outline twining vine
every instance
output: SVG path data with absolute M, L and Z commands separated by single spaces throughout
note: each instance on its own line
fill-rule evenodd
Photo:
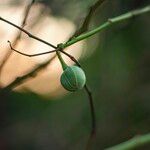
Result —
M 89 10 L 80 28 L 70 37 L 68 41 L 64 43 L 60 43 L 56 46 L 32 34 L 23 28 L 25 26 L 28 15 L 31 8 L 35 1 L 36 0 L 32 0 L 27 6 L 25 10 L 24 18 L 22 22 L 21 26 L 19 26 L 0 16 L 0 20 L 13 26 L 18 29 L 20 31 L 16 37 L 14 41 L 15 41 L 13 46 L 9 40 L 8 42 L 11 50 L 28 57 L 33 57 L 41 55 L 43 55 L 56 52 L 56 55 L 51 58 L 51 59 L 36 67 L 26 74 L 20 77 L 18 77 L 8 85 L 1 90 L 4 91 L 9 91 L 17 86 L 23 82 L 27 79 L 34 76 L 36 73 L 45 67 L 57 56 L 61 64 L 64 71 L 61 77 L 60 81 L 62 85 L 66 90 L 71 91 L 75 91 L 84 88 L 88 95 L 89 103 L 90 104 L 91 118 L 92 127 L 90 135 L 86 146 L 86 150 L 90 149 L 92 142 L 93 139 L 96 133 L 96 123 L 94 106 L 92 94 L 86 83 L 86 77 L 84 72 L 79 62 L 70 54 L 63 50 L 68 47 L 82 40 L 86 39 L 91 36 L 108 28 L 114 24 L 118 23 L 131 18 L 145 13 L 150 12 L 150 6 L 148 6 L 128 12 L 119 16 L 112 18 L 109 19 L 104 23 L 96 28 L 92 30 L 88 31 L 89 24 L 93 14 L 95 13 L 95 10 L 106 0 L 99 0 L 89 8 Z M 15 46 L 19 40 L 23 31 L 26 34 L 31 38 L 43 43 L 53 48 L 54 48 L 54 50 L 43 52 L 42 53 L 30 54 L 23 53 L 13 48 L 14 45 Z M 108 149 L 113 150 L 129 150 L 134 146 L 136 146 L 140 145 L 137 141 L 137 139 L 133 139 L 129 141 L 114 147 Z M 67 56 L 73 61 L 74 61 L 76 65 L 74 66 L 68 66 L 63 59 L 61 55 L 61 53 L 65 54 Z M 149 134 L 138 138 L 144 142 L 139 143 L 144 144 L 150 142 L 150 138 Z M 11 54 L 11 51 L 10 51 L 1 65 L 1 67 L 2 67 Z M 133 146 L 132 142 L 134 140 L 134 144 Z

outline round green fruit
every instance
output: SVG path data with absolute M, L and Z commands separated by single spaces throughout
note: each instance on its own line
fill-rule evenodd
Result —
M 83 88 L 86 82 L 86 77 L 84 72 L 80 67 L 76 66 L 68 66 L 64 71 L 61 76 L 60 80 L 63 87 L 67 90 L 73 92 L 79 90 Z

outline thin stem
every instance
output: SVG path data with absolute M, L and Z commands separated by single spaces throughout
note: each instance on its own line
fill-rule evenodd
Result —
M 91 148 L 92 142 L 96 134 L 96 120 L 95 115 L 96 117 L 95 112 L 95 111 L 94 107 L 95 109 L 92 95 L 92 93 L 89 89 L 87 85 L 85 85 L 84 88 L 88 95 L 89 102 L 91 115 L 91 118 L 92 122 L 91 120 L 92 126 L 91 124 L 92 127 L 90 135 L 88 141 L 87 140 L 86 150 L 89 150 Z
M 150 132 L 149 134 L 137 136 L 127 141 L 112 147 L 105 149 L 106 150 L 132 150 L 143 145 L 150 143 Z
M 47 42 L 48 41 L 44 41 L 44 40 L 37 37 L 27 31 L 21 27 L 20 27 L 13 23 L 1 17 L 0 16 L 0 20 L 1 20 L 17 28 L 29 36 L 29 37 L 41 42 L 45 44 L 50 46 L 51 47 L 56 49 L 57 47 L 53 45 L 52 44 Z
M 109 20 L 98 27 L 84 34 L 82 34 L 65 43 L 63 46 L 65 48 L 80 41 L 85 39 L 105 29 L 109 27 L 115 23 L 121 22 L 128 19 L 138 15 L 141 15 L 142 14 L 150 11 L 150 5 L 148 6 L 147 6 L 143 8 L 135 10 L 129 12 L 114 18 L 108 19 Z
M 10 41 L 7 41 L 9 44 L 11 50 L 15 51 L 15 52 L 28 57 L 34 57 L 47 54 L 52 53 L 58 51 L 64 54 L 69 57 L 72 61 L 76 63 L 77 66 L 81 67 L 80 63 L 71 55 L 66 52 L 62 50 L 63 49 L 58 47 L 57 49 L 45 52 L 33 54 L 29 54 L 21 52 L 13 48 L 13 47 Z M 59 59 L 60 60 L 62 61 L 59 61 L 64 63 L 62 64 L 66 63 L 63 61 L 62 55 L 61 57 L 60 53 L 56 54 L 55 57 L 57 55 Z M 63 65 L 64 67 L 65 69 L 65 65 Z
M 65 70 L 68 66 L 63 59 L 59 51 L 56 51 L 56 53 L 60 62 L 62 66 L 63 70 Z
M 8 42 L 11 49 L 12 50 L 20 54 L 25 56 L 32 57 L 38 56 L 51 53 L 56 52 L 58 50 L 53 50 L 45 52 L 33 54 L 27 54 L 19 51 L 13 48 L 11 42 L 9 40 Z
M 77 59 L 74 58 L 76 57 L 74 57 L 68 53 L 62 50 L 59 50 L 59 51 L 67 56 L 74 62 L 75 62 L 76 65 L 80 67 L 81 67 L 81 65 Z

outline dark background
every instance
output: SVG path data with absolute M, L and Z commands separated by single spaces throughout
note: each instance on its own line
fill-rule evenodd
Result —
M 93 148 L 96 150 L 103 150 L 103 149 L 125 141 L 136 135 L 144 134 L 150 132 L 150 47 L 150 24 L 149 13 L 136 17 L 115 25 L 107 30 L 88 39 L 88 48 L 86 52 L 84 52 L 85 57 L 80 60 L 87 76 L 87 82 L 90 86 L 92 90 L 94 98 L 94 103 L 96 112 L 97 128 L 97 133 Z M 33 93 L 23 94 L 11 92 L 4 97 L 0 96 L 0 150 L 77 150 L 84 150 L 91 128 L 91 124 L 88 99 L 86 94 L 83 90 L 78 92 L 69 94 L 60 98 L 55 99 L 44 100 L 39 96 Z M 48 5 L 52 10 L 52 14 L 56 17 L 66 17 L 75 23 L 79 25 L 82 18 L 86 13 L 87 8 L 95 1 L 85 0 L 50 0 L 39 1 Z M 91 28 L 93 28 L 104 22 L 108 18 L 116 16 L 131 10 L 145 6 L 150 2 L 147 0 L 110 0 L 112 1 L 107 0 L 96 12 L 91 23 Z M 138 149 L 145 150 L 150 150 L 150 145 Z M 95 49 L 94 44 L 98 44 Z

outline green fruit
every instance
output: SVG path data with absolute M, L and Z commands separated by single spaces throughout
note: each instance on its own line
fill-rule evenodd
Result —
M 86 77 L 84 72 L 80 67 L 76 66 L 68 66 L 64 71 L 61 76 L 60 80 L 62 85 L 66 90 L 74 92 L 72 91 L 76 91 L 83 88 L 86 82 Z

